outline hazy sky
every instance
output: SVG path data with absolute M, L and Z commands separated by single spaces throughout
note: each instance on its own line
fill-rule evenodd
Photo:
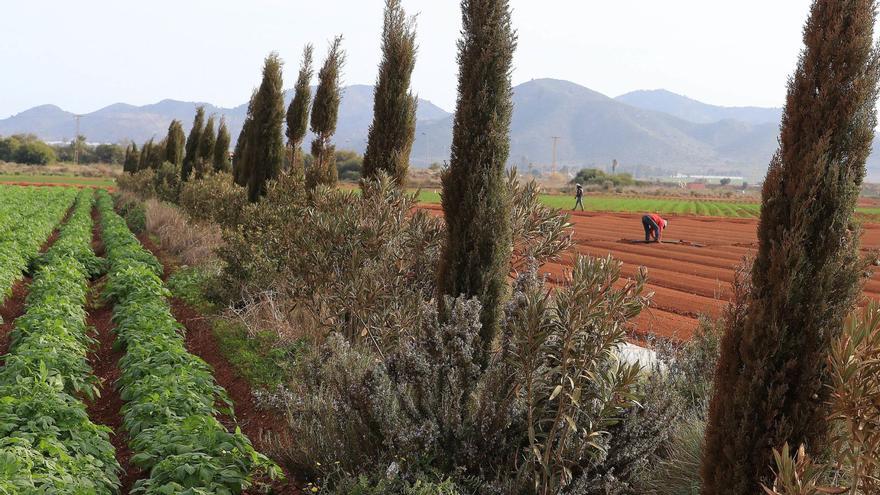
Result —
M 332 36 L 342 32 L 347 56 L 344 84 L 373 84 L 378 63 L 383 0 L 173 0 L 135 2 L 128 0 L 5 0 L 0 25 L 0 119 L 45 102 L 82 114 L 119 101 L 141 105 L 169 98 L 211 102 L 225 107 L 244 103 L 258 82 L 263 58 L 274 49 L 285 59 L 285 87 L 292 86 L 303 44 L 314 42 L 319 63 Z M 520 43 L 515 57 L 514 84 L 545 77 L 567 79 L 612 96 L 638 89 L 663 88 L 714 104 L 776 106 L 783 104 L 786 79 L 793 69 L 801 46 L 801 29 L 809 10 L 810 0 L 511 0 Z M 418 94 L 450 111 L 454 107 L 456 87 L 456 43 L 461 25 L 458 0 L 404 0 L 405 9 L 418 15 L 419 56 L 412 85 Z

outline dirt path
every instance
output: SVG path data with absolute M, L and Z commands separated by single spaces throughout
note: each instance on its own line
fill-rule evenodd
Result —
M 127 494 L 137 480 L 147 475 L 129 462 L 133 454 L 128 445 L 128 436 L 123 426 L 121 411 L 123 403 L 115 386 L 115 382 L 122 375 L 118 364 L 119 360 L 124 354 L 124 350 L 113 350 L 116 339 L 112 317 L 112 307 L 101 302 L 99 289 L 103 287 L 104 277 L 92 283 L 87 309 L 88 313 L 87 324 L 94 329 L 94 336 L 99 343 L 91 349 L 88 359 L 94 374 L 100 379 L 99 397 L 92 401 L 87 402 L 87 410 L 93 422 L 107 426 L 112 429 L 110 440 L 116 451 L 116 457 L 124 472 L 119 476 L 122 484 L 121 493 Z M 92 248 L 97 256 L 104 257 L 105 251 L 100 235 L 99 215 L 96 207 L 92 209 L 93 227 Z
M 170 302 L 174 316 L 186 329 L 185 343 L 188 351 L 204 360 L 213 368 L 215 381 L 226 390 L 234 405 L 235 421 L 230 418 L 219 418 L 227 427 L 232 428 L 237 424 L 252 442 L 257 450 L 267 454 L 268 449 L 264 439 L 275 434 L 283 433 L 284 418 L 279 413 L 258 409 L 254 403 L 251 386 L 246 379 L 238 374 L 235 368 L 225 357 L 220 349 L 209 320 L 179 298 L 172 298 Z M 155 243 L 146 235 L 137 236 L 142 244 L 158 258 L 164 269 L 163 280 L 167 281 L 168 277 L 176 271 L 179 265 L 176 259 Z M 288 481 L 280 483 L 267 480 L 257 480 L 271 485 L 274 494 L 298 494 L 302 493 L 295 483 L 295 477 L 286 469 L 278 459 L 274 459 L 282 468 Z M 263 493 L 255 490 L 244 492 L 245 495 Z

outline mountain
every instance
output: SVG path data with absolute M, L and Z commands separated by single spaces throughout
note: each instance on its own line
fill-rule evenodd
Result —
M 728 119 L 706 123 L 694 122 L 663 112 L 636 107 L 571 82 L 552 79 L 536 79 L 514 87 L 514 111 L 512 120 L 510 162 L 524 168 L 531 165 L 546 167 L 552 159 L 553 136 L 557 136 L 557 165 L 575 168 L 586 166 L 606 167 L 616 158 L 622 169 L 644 176 L 662 170 L 668 172 L 706 172 L 712 169 L 741 173 L 755 179 L 762 175 L 776 147 L 777 124 L 742 122 Z M 424 163 L 425 139 L 431 141 L 428 155 L 435 159 L 448 156 L 448 144 L 451 140 L 452 117 L 431 122 L 421 123 L 413 151 L 413 163 Z M 447 144 L 443 149 L 439 143 Z
M 745 175 L 750 182 L 762 179 L 777 144 L 780 109 L 749 107 L 732 108 L 709 105 L 666 91 L 640 91 L 613 98 L 568 81 L 549 79 L 537 79 L 515 86 L 509 163 L 522 168 L 549 168 L 553 154 L 553 136 L 557 137 L 557 163 L 560 168 L 609 167 L 613 159 L 620 163 L 619 170 L 633 172 L 640 178 L 679 172 Z M 150 105 L 136 106 L 118 103 L 81 116 L 81 132 L 92 142 L 114 142 L 129 139 L 142 142 L 152 136 L 162 139 L 172 118 L 182 120 L 185 128 L 190 125 L 197 103 L 165 100 Z M 428 101 L 419 99 L 416 137 L 411 156 L 412 163 L 417 167 L 448 160 L 452 137 L 453 115 Z M 373 86 L 353 85 L 344 89 L 340 105 L 339 120 L 335 141 L 337 148 L 364 152 L 368 129 L 372 119 Z M 53 105 L 42 105 L 0 121 L 0 135 L 30 131 L 49 141 L 69 140 L 75 132 L 74 115 Z M 223 108 L 204 103 L 207 113 L 226 116 L 233 140 L 237 138 L 246 113 L 246 103 L 232 108 Z M 869 162 L 869 176 L 880 177 L 880 156 L 874 154 Z M 286 92 L 287 104 L 292 92 Z M 312 137 L 307 136 L 306 149 Z
M 131 140 L 141 143 L 153 137 L 160 139 L 165 136 L 171 120 L 179 119 L 188 133 L 197 105 L 205 105 L 207 115 L 226 117 L 234 143 L 237 138 L 246 115 L 247 103 L 231 108 L 218 107 L 208 103 L 188 102 L 166 99 L 154 104 L 136 106 L 123 103 L 116 103 L 80 117 L 80 133 L 86 136 L 90 142 L 116 142 Z M 41 105 L 0 121 L 0 135 L 20 133 L 32 133 L 47 141 L 70 141 L 76 132 L 75 115 L 52 105 Z M 368 127 L 372 120 L 373 87 L 366 85 L 352 85 L 343 89 L 336 139 L 338 146 L 363 151 Z M 429 121 L 446 117 L 450 114 L 429 101 L 420 99 L 418 103 L 417 119 Z M 288 90 L 285 94 L 285 105 L 289 105 L 293 92 Z
M 688 121 L 698 123 L 711 123 L 729 119 L 752 124 L 777 123 L 781 122 L 782 108 L 744 107 L 727 107 L 711 105 L 661 89 L 656 90 L 642 90 L 630 92 L 614 98 L 619 101 L 635 107 L 667 113 Z

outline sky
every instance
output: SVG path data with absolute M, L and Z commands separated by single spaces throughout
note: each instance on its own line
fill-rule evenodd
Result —
M 315 43 L 317 61 L 322 60 L 330 40 L 341 32 L 347 56 L 343 84 L 372 84 L 376 78 L 384 0 L 151 0 L 145 3 L 128 0 L 6 0 L 0 26 L 0 119 L 38 105 L 51 103 L 76 113 L 87 113 L 116 102 L 144 105 L 168 98 L 211 103 L 227 107 L 243 104 L 259 81 L 263 60 L 270 51 L 277 51 L 285 62 L 285 87 L 292 87 L 304 43 Z M 801 34 L 811 0 L 510 0 L 519 40 L 515 56 L 514 85 L 538 78 L 567 79 L 613 97 L 637 89 L 665 89 L 709 103 L 728 106 L 781 106 L 784 102 L 786 80 L 795 67 L 802 44 Z M 461 24 L 458 0 L 402 0 L 407 12 L 418 15 L 419 54 L 412 84 L 414 92 L 451 112 L 456 94 L 456 46 Z

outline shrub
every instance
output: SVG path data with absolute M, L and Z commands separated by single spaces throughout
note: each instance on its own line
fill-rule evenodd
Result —
M 658 459 L 654 460 L 654 464 L 647 472 L 646 478 L 642 483 L 644 491 L 653 495 L 700 495 L 701 482 L 699 473 L 703 447 L 703 438 L 705 430 L 705 420 L 699 417 L 689 416 L 676 423 L 670 439 L 659 453 Z
M 209 175 L 202 180 L 194 181 L 189 181 L 183 184 L 180 192 L 179 203 L 182 209 L 194 219 L 202 221 L 213 222 L 226 227 L 234 227 L 240 223 L 240 218 L 247 203 L 246 190 L 234 183 L 230 174 L 226 173 L 215 173 Z
M 44 165 L 55 162 L 57 158 L 54 150 L 44 142 L 34 139 L 22 142 L 15 151 L 13 161 L 25 164 Z
M 154 179 L 154 187 L 156 192 L 156 196 L 161 200 L 176 203 L 178 199 L 181 182 L 180 167 L 168 161 L 162 163 L 156 172 Z
M 293 399 L 286 404 L 293 443 L 280 445 L 289 464 L 325 476 L 331 473 L 321 466 L 336 466 L 344 472 L 358 473 L 389 465 L 400 457 L 420 465 L 415 469 L 454 473 L 484 494 L 539 487 L 541 493 L 557 493 L 573 484 L 585 485 L 613 468 L 601 468 L 611 451 L 616 468 L 626 471 L 639 449 L 626 448 L 624 437 L 615 445 L 611 431 L 637 399 L 638 366 L 625 365 L 613 357 L 613 349 L 624 339 L 624 322 L 638 313 L 646 301 L 641 295 L 645 277 L 610 289 L 619 279 L 621 264 L 610 259 L 578 259 L 570 282 L 549 298 L 534 270 L 522 275 L 507 309 L 497 351 L 485 371 L 478 364 L 480 305 L 476 299 L 447 300 L 450 318 L 442 324 L 433 305 L 424 303 L 408 338 L 389 353 L 375 352 L 369 345 L 348 342 L 340 331 L 300 361 L 290 386 Z M 624 424 L 618 428 L 634 437 L 639 434 Z
M 130 174 L 124 174 L 116 179 L 116 183 L 120 190 L 130 192 L 142 199 L 148 199 L 156 196 L 155 179 L 156 172 L 151 169 L 146 169 Z

